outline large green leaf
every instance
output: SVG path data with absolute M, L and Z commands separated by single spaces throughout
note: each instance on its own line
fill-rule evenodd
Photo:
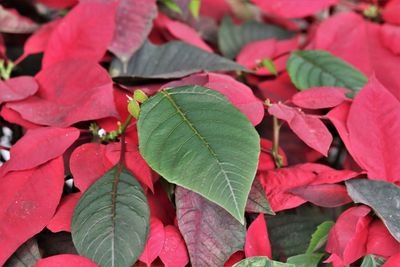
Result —
M 308 50 L 304 51 L 296 51 L 292 53 L 287 63 L 287 69 L 291 79 L 298 89 L 303 90 L 314 87 L 333 86 L 347 88 L 353 90 L 353 92 L 357 92 L 366 84 L 368 80 L 366 76 L 346 62 L 325 51 L 317 50 Z
M 125 83 L 138 78 L 167 79 L 183 77 L 195 73 L 203 71 L 215 71 L 219 70 L 228 71 L 237 70 L 246 71 L 246 68 L 232 61 L 215 54 L 207 52 L 201 49 L 179 41 L 173 41 L 163 45 L 159 46 L 154 45 L 147 41 L 143 45 L 129 60 L 126 70 L 121 61 L 116 58 L 113 61 L 110 68 L 110 72 L 116 81 Z
M 177 218 L 180 231 L 185 239 L 190 257 L 191 267 L 214 266 L 223 266 L 224 264 L 234 252 L 243 250 L 245 241 L 246 231 L 246 227 L 240 223 L 225 210 L 219 206 L 213 203 L 196 193 L 178 186 L 175 192 L 175 197 L 177 212 Z
M 150 213 L 146 198 L 142 188 L 138 181 L 129 173 L 118 164 L 114 167 L 90 187 L 83 195 L 80 199 L 75 209 L 72 222 L 72 233 L 73 241 L 79 254 L 84 256 L 92 260 L 101 266 L 118 267 L 128 267 L 135 263 L 143 250 L 146 242 L 149 231 L 149 221 Z
M 262 23 L 254 21 L 248 21 L 238 26 L 235 25 L 230 17 L 224 17 L 224 18 L 219 29 L 218 38 L 218 42 L 219 48 L 222 54 L 226 57 L 231 59 L 235 58 L 242 48 L 247 44 L 256 41 L 272 38 L 281 39 L 285 39 L 290 37 L 294 34 L 286 30 L 273 25 L 269 25 Z
M 365 256 L 362 263 L 361 267 L 379 267 L 385 263 L 385 259 L 371 254 L 366 256 Z
M 323 246 L 324 246 L 327 240 L 329 233 L 331 229 L 334 225 L 335 223 L 332 221 L 326 221 L 319 225 L 314 233 L 313 233 L 308 247 L 306 253 L 311 253 L 315 252 Z
M 295 265 L 287 263 L 283 263 L 271 260 L 266 257 L 261 256 L 257 256 L 255 257 L 247 258 L 233 265 L 233 267 L 296 267 Z
M 383 181 L 363 179 L 353 179 L 346 182 L 348 193 L 355 203 L 362 203 L 371 207 L 382 220 L 394 238 L 400 242 L 400 188 L 394 184 Z
M 140 152 L 151 168 L 159 173 L 170 182 L 194 191 L 224 208 L 243 224 L 244 222 L 244 212 L 247 199 L 256 171 L 260 149 L 259 136 L 247 118 L 220 93 L 200 86 L 185 86 L 162 91 L 148 100 L 143 105 L 137 122 Z
M 287 263 L 289 263 L 293 264 L 297 267 L 317 267 L 322 258 L 324 254 L 322 253 L 313 253 L 309 254 L 303 254 L 290 257 L 287 259 Z

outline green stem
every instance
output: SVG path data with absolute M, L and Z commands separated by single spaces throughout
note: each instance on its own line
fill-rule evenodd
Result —
M 132 114 L 131 116 L 130 114 L 124 123 L 120 128 L 118 131 L 118 132 L 121 136 L 124 135 L 125 132 L 127 128 L 131 122 L 133 118 Z

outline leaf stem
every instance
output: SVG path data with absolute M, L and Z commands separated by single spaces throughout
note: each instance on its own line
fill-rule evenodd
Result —
M 274 116 L 273 117 L 273 141 L 272 139 L 273 144 L 271 153 L 274 159 L 275 164 L 277 168 L 279 168 L 283 167 L 283 159 L 281 155 L 279 153 L 279 138 L 281 125 L 278 120 L 279 119 Z

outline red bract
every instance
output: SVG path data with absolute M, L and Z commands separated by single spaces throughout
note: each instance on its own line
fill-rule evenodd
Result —
M 332 136 L 326 127 L 319 118 L 308 115 L 303 112 L 299 109 L 290 107 L 283 104 L 277 103 L 279 104 L 273 104 L 268 110 L 269 113 L 274 116 L 287 122 L 289 126 L 297 136 L 309 146 L 324 155 L 327 156 L 329 148 L 331 144 L 332 140 Z
M 38 85 L 32 77 L 28 76 L 21 76 L 8 80 L 4 81 L 0 81 L 0 104 L 4 102 L 15 101 L 24 99 L 36 93 L 38 89 Z
M 170 201 L 165 191 L 162 187 L 160 183 L 156 183 L 154 189 L 154 193 L 147 191 L 146 195 L 152 217 L 156 217 L 162 221 L 164 225 L 174 224 L 175 218 L 176 216 L 174 207 Z
M 395 26 L 387 24 L 386 24 L 382 26 L 381 31 L 381 36 L 383 44 L 395 54 L 400 56 L 400 26 Z
M 60 203 L 54 216 L 48 224 L 47 227 L 50 231 L 55 232 L 65 231 L 70 232 L 71 230 L 71 225 L 73 213 L 75 207 L 81 195 L 81 193 L 73 193 L 62 198 Z
M 339 0 L 321 0 L 317 1 L 301 0 L 294 1 L 288 0 L 267 0 L 269 1 L 261 0 L 252 0 L 252 2 L 258 6 L 262 11 L 279 17 L 290 18 L 299 18 L 307 16 L 312 15 L 332 5 L 336 4 Z
M 386 22 L 398 25 L 400 25 L 400 16 L 399 18 L 400 10 L 400 1 L 398 0 L 390 0 L 385 6 L 382 12 L 382 15 L 384 19 Z
M 75 149 L 71 156 L 70 161 L 70 169 L 72 174 L 74 178 L 74 184 L 77 188 L 83 192 L 92 184 L 99 178 L 105 174 L 113 166 L 112 164 L 105 155 L 106 150 L 106 146 L 101 144 L 95 143 L 88 143 L 82 145 Z
M 375 77 L 371 77 L 369 82 L 358 94 L 355 98 L 348 114 L 347 125 L 349 136 L 350 147 L 349 149 L 353 157 L 363 169 L 367 170 L 369 178 L 374 179 L 385 180 L 393 182 L 400 180 L 400 165 L 397 163 L 400 156 L 400 151 L 397 149 L 400 145 L 400 140 L 397 135 L 400 131 L 400 103 Z
M 386 258 L 400 252 L 400 244 L 395 240 L 381 220 L 375 219 L 370 225 L 368 235 L 367 248 L 366 253 L 371 254 L 378 255 Z
M 397 267 L 399 262 L 400 262 L 400 253 L 398 253 L 394 255 L 387 260 L 382 266 L 383 267 Z
M 34 129 L 28 131 L 23 138 L 22 138 L 10 149 L 11 159 L 4 164 L 0 169 L 0 177 L 11 171 L 27 170 L 38 166 L 62 155 L 77 139 L 80 133 L 76 128 L 61 128 L 46 127 L 42 128 Z M 33 158 L 32 155 L 36 155 Z
M 272 156 L 272 151 L 273 143 L 270 141 L 266 139 L 261 138 L 261 152 L 260 154 L 258 167 L 258 171 L 264 171 L 268 170 L 275 169 L 275 162 Z M 286 166 L 287 164 L 287 160 L 286 156 L 284 152 L 280 147 L 279 149 L 279 153 L 281 157 L 282 155 L 283 165 Z
M 48 6 L 52 8 L 59 8 L 59 9 L 71 7 L 78 3 L 78 0 L 39 0 L 37 1 Z
M 184 267 L 189 261 L 189 259 L 185 243 L 179 231 L 173 226 L 169 225 L 164 228 L 165 230 L 165 238 L 164 245 L 159 255 L 160 258 L 165 265 L 165 267 Z
M 0 204 L 0 248 L 0 266 L 4 263 L 18 247 L 34 235 L 40 232 L 48 223 L 56 210 L 61 196 L 64 183 L 64 171 L 62 158 L 59 157 L 37 168 L 28 170 L 11 172 L 1 178 L 1 182 L 0 193 L 2 197 Z
M 0 32 L 13 33 L 30 33 L 35 31 L 38 27 L 38 25 L 34 22 L 28 18 L 21 16 L 16 10 L 12 9 L 7 9 L 2 6 L 0 6 Z
M 332 262 L 335 267 L 342 267 L 355 261 L 365 255 L 366 249 L 366 243 L 368 236 L 368 226 L 371 220 L 368 214 L 371 210 L 365 206 L 357 206 L 359 207 L 354 207 L 347 210 L 341 214 L 336 223 L 329 233 L 326 250 L 332 254 L 329 259 L 324 262 Z
M 65 18 L 64 17 L 49 38 L 42 63 L 44 68 L 46 68 L 54 63 L 73 58 L 90 60 L 95 61 L 99 61 L 104 55 L 113 37 L 115 24 L 114 22 L 116 5 L 114 2 L 108 3 L 102 3 L 94 1 L 92 2 L 82 2 L 72 9 Z
M 68 126 L 80 121 L 96 119 L 112 116 L 117 116 L 114 105 L 113 96 L 112 81 L 106 71 L 99 65 L 93 62 L 82 60 L 69 60 L 57 63 L 43 70 L 37 74 L 35 78 L 39 84 L 39 90 L 37 94 L 23 101 L 8 103 L 7 106 L 21 114 L 23 118 L 31 122 L 39 124 L 63 127 Z
M 150 230 L 149 237 L 143 252 L 139 258 L 139 260 L 145 263 L 149 267 L 150 267 L 153 261 L 158 257 L 160 253 L 163 248 L 165 239 L 165 232 L 163 223 L 158 219 L 154 217 L 153 216 L 150 220 Z
M 264 115 L 264 110 L 262 102 L 256 98 L 250 88 L 243 84 L 235 80 L 231 77 L 226 75 L 213 73 L 208 73 L 206 74 L 196 74 L 183 79 L 179 81 L 169 83 L 163 86 L 163 88 L 173 87 L 187 85 L 191 84 L 195 84 L 215 90 L 225 95 L 232 103 L 234 105 L 246 115 L 253 125 L 256 125 L 260 123 Z
M 346 99 L 345 93 L 350 92 L 350 90 L 344 88 L 334 87 L 319 87 L 317 88 L 311 88 L 300 92 L 296 94 L 292 98 L 292 102 L 299 107 L 307 109 L 318 109 L 331 108 L 339 105 L 344 102 L 347 98 Z
M 36 267 L 67 267 L 71 266 L 78 267 L 98 267 L 98 265 L 90 260 L 84 257 L 78 255 L 64 254 L 54 256 L 50 257 L 39 260 L 35 266 Z
M 268 236 L 267 227 L 264 217 L 264 214 L 259 214 L 257 218 L 252 222 L 247 231 L 245 246 L 244 248 L 246 257 L 262 256 L 266 256 L 272 258 L 271 248 Z
M 277 79 L 271 81 L 269 80 L 259 83 L 258 86 L 262 94 L 265 99 L 269 99 L 274 102 L 283 101 L 290 99 L 293 95 L 294 95 L 299 92 L 298 91 L 291 82 L 289 75 L 286 73 L 281 74 Z

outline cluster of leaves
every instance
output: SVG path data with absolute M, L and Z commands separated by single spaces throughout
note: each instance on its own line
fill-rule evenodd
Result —
M 12 0 L 0 4 L 0 98 L 2 131 L 0 181 L 0 266 L 183 266 L 236 266 L 307 267 L 328 266 L 397 267 L 400 261 L 400 81 L 398 70 L 400 63 L 400 0 L 381 1 L 297 0 L 159 0 L 46 0 L 26 1 Z M 12 131 L 11 143 L 7 143 L 5 134 Z

